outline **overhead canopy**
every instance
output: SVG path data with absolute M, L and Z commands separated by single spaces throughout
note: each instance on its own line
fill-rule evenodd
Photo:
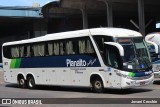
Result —
M 84 9 L 88 16 L 95 17 L 102 17 L 104 16 L 107 18 L 106 19 L 110 17 L 106 17 L 106 16 L 112 16 L 111 12 L 112 14 L 113 12 L 113 18 L 111 17 L 109 18 L 114 20 L 113 21 L 113 23 L 118 23 L 119 23 L 124 20 L 127 19 L 126 21 L 133 21 L 129 23 L 131 24 L 132 22 L 132 26 L 135 26 L 135 28 L 139 29 L 142 34 L 144 34 L 143 30 L 151 23 L 154 21 L 156 21 L 160 20 L 159 9 L 160 11 L 160 0 L 58 0 L 60 1 L 52 2 L 51 2 L 47 4 L 42 7 L 42 12 L 44 17 L 54 18 L 55 17 L 78 17 L 81 15 L 83 15 L 82 10 Z M 108 9 L 112 11 L 110 11 L 106 10 Z M 116 25 L 114 24 L 113 24 L 113 26 Z M 110 22 L 109 19 L 108 22 Z
M 82 8 L 85 3 L 87 10 L 88 14 L 93 13 L 91 14 L 95 14 L 99 13 L 104 14 L 103 12 L 106 11 L 106 5 L 100 0 L 61 0 L 58 2 L 51 2 L 47 4 L 42 7 L 42 12 L 44 16 L 47 16 L 48 14 L 52 17 L 57 16 L 57 14 L 53 15 L 55 13 L 62 14 L 67 13 L 77 14 L 81 14 L 78 10 Z M 117 13 L 118 15 L 122 15 L 133 16 L 138 15 L 138 2 L 137 0 L 109 0 L 112 2 L 113 12 Z M 159 13 L 160 7 L 160 0 L 144 0 L 145 15 L 156 18 L 159 18 L 160 16 L 158 13 Z M 137 13 L 137 14 L 133 14 L 133 13 Z M 76 10 L 77 9 L 77 12 Z

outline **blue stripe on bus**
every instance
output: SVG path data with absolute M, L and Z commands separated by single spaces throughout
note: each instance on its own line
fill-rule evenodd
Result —
M 140 73 L 135 73 L 135 76 L 133 77 L 140 77 L 147 76 L 151 75 L 152 72 L 138 72 Z
M 147 71 L 149 72 L 129 72 L 128 76 L 133 77 L 142 77 L 151 75 L 153 72 L 151 71 Z
M 154 64 L 160 64 L 160 59 L 158 59 L 152 62 Z
M 100 63 L 97 57 L 96 58 L 88 55 L 67 55 L 69 56 L 65 55 L 67 56 L 56 56 L 40 57 L 36 57 L 26 58 L 22 58 L 21 61 L 20 68 L 40 68 L 55 67 L 100 67 Z

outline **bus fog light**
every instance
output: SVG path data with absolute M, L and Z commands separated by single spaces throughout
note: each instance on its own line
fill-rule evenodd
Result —
M 128 82 L 125 83 L 128 85 L 130 85 L 130 83 Z
M 132 85 L 136 84 L 136 81 L 129 81 L 131 82 L 126 82 L 127 85 Z

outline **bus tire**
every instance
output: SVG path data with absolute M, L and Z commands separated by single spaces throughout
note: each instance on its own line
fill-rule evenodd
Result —
M 91 82 L 92 86 L 92 90 L 96 93 L 103 93 L 104 92 L 104 88 L 103 83 L 101 79 L 98 78 L 96 79 Z
M 26 88 L 26 82 L 23 76 L 19 76 L 21 77 L 18 77 L 18 87 L 21 88 Z
M 29 89 L 34 89 L 36 86 L 35 81 L 33 77 L 34 76 L 29 76 L 27 79 L 27 85 Z

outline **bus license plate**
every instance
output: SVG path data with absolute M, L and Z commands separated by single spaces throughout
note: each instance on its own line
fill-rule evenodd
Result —
M 140 85 L 144 85 L 145 84 L 144 80 L 143 82 L 140 82 Z

